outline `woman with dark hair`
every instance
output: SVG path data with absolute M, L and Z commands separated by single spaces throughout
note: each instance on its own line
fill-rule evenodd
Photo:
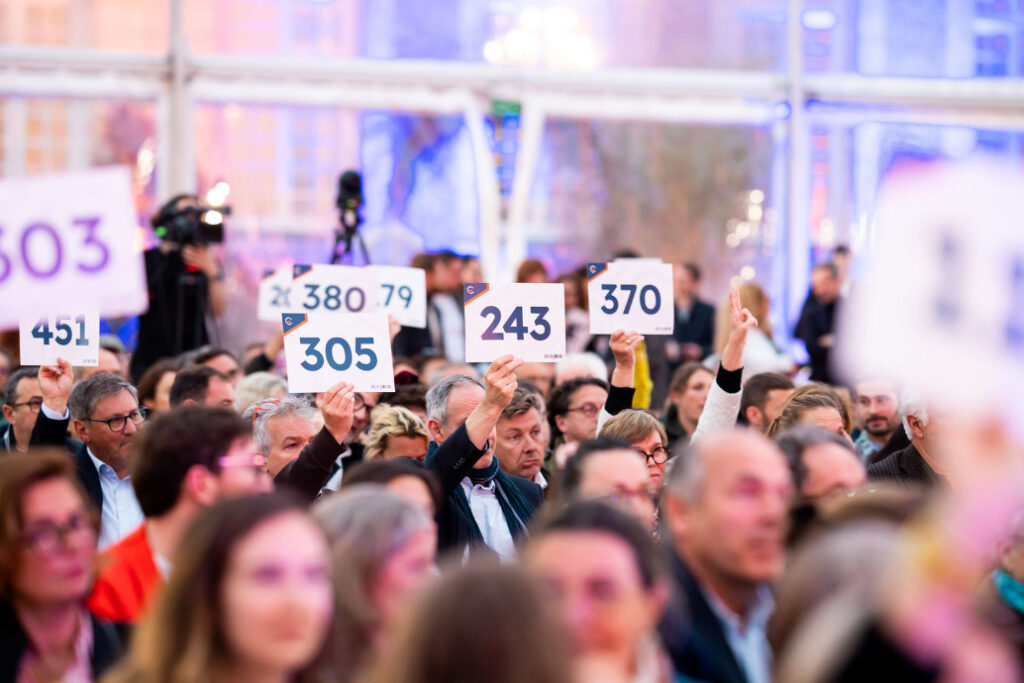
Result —
M 668 445 L 670 449 L 679 444 L 685 444 L 694 433 L 702 413 L 715 377 L 714 373 L 700 363 L 692 362 L 680 366 L 672 376 L 669 386 L 669 395 L 665 405 L 663 421 L 669 441 Z
M 663 558 L 646 530 L 629 515 L 602 502 L 586 501 L 572 504 L 545 520 L 534 530 L 524 555 L 525 565 L 547 589 L 572 632 L 576 679 L 583 681 L 656 681 L 664 683 L 687 680 L 675 675 L 667 655 L 662 651 L 656 628 L 668 602 L 669 591 Z
M 170 389 L 174 382 L 179 366 L 176 361 L 165 359 L 157 362 L 148 368 L 139 381 L 137 386 L 139 403 L 147 408 L 151 416 L 170 410 Z
M 110 680 L 149 683 L 196 683 L 210 681 L 295 681 L 300 683 L 337 679 L 326 664 L 325 647 L 334 624 L 334 599 L 328 545 L 324 534 L 299 503 L 279 495 L 267 494 L 233 499 L 206 509 L 193 521 L 175 558 L 174 568 L 154 607 L 135 632 L 130 654 Z
M 77 481 L 73 463 L 63 452 L 37 450 L 25 455 L 11 455 L 0 459 L 0 680 L 24 682 L 51 681 L 94 681 L 120 655 L 120 642 L 112 626 L 91 616 L 84 607 L 93 579 L 99 518 Z
M 382 658 L 369 680 L 378 683 L 475 683 L 485 680 L 489 683 L 566 683 L 572 680 L 568 636 L 539 587 L 518 566 L 470 566 L 445 576 L 426 592 L 399 633 L 387 658 Z

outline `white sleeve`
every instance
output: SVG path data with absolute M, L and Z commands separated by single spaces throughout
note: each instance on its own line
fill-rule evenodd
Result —
M 742 395 L 742 391 L 730 394 L 720 387 L 716 379 L 712 384 L 702 413 L 690 441 L 692 443 L 710 434 L 731 429 L 735 427 L 737 421 Z

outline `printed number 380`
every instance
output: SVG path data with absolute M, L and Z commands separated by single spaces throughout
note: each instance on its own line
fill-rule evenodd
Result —
M 551 326 L 545 318 L 550 309 L 544 306 L 530 307 L 530 313 L 535 316 L 532 330 L 528 329 L 524 323 L 523 312 L 523 307 L 518 306 L 513 309 L 502 327 L 505 333 L 514 334 L 519 341 L 523 341 L 528 333 L 534 340 L 542 341 L 548 338 L 551 332 Z M 486 330 L 480 337 L 484 340 L 503 340 L 505 334 L 495 331 L 501 322 L 501 312 L 496 306 L 489 306 L 482 309 L 480 317 L 491 317 L 491 321 Z
M 353 356 L 353 350 L 349 343 L 343 338 L 331 338 L 326 341 L 323 353 L 316 348 L 321 342 L 321 337 L 300 337 L 299 342 L 306 345 L 305 353 L 306 359 L 301 363 L 301 367 L 308 371 L 317 371 L 324 367 L 325 362 L 333 369 L 337 371 L 346 371 L 352 366 Z M 356 337 L 355 341 L 355 356 L 361 359 L 354 364 L 357 369 L 364 371 L 370 371 L 377 367 L 378 360 L 377 355 L 370 347 L 373 342 L 373 337 Z M 341 360 L 337 359 L 340 352 Z

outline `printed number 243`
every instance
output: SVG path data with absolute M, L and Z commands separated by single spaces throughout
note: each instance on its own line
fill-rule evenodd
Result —
M 516 306 L 502 325 L 503 332 L 513 335 L 520 341 L 524 340 L 527 334 L 535 340 L 542 341 L 548 338 L 551 332 L 551 326 L 545 317 L 549 312 L 549 307 L 543 306 L 530 307 L 529 312 L 535 317 L 530 330 L 524 323 L 523 306 Z M 491 318 L 490 324 L 480 338 L 484 340 L 504 340 L 504 333 L 496 331 L 501 322 L 502 316 L 501 311 L 495 306 L 487 306 L 481 310 L 481 317 Z

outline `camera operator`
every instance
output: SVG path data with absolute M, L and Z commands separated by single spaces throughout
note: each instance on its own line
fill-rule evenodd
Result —
M 139 322 L 138 342 L 131 364 L 131 377 L 136 381 L 147 368 L 157 360 L 201 347 L 210 342 L 206 319 L 208 314 L 219 317 L 225 309 L 226 298 L 221 267 L 210 248 L 210 244 L 223 242 L 223 225 L 206 222 L 206 215 L 212 210 L 222 215 L 230 212 L 229 207 L 208 207 L 194 195 L 178 195 L 167 202 L 153 218 L 151 222 L 162 243 L 144 253 L 150 306 Z

